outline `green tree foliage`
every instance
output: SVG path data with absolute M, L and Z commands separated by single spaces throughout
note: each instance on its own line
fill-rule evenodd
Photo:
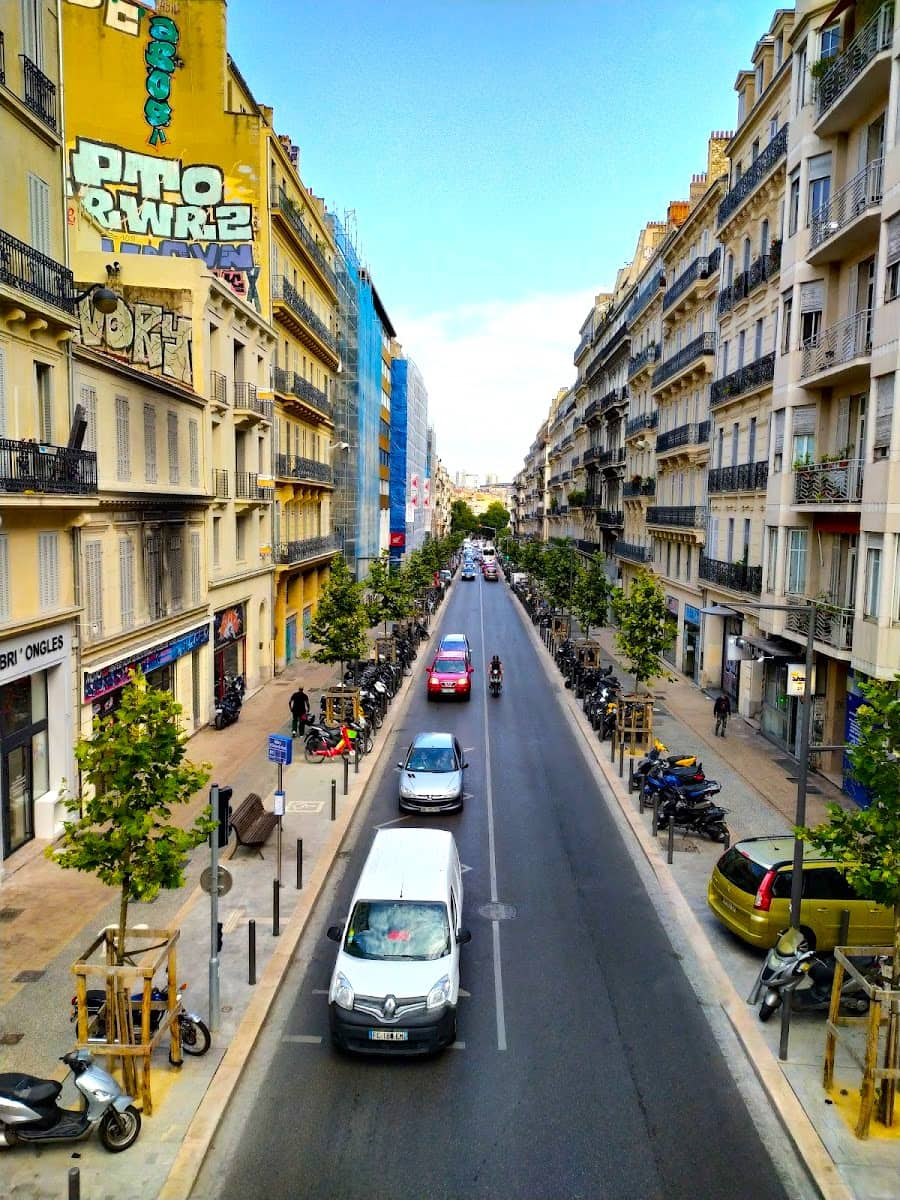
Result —
M 92 873 L 110 887 L 119 888 L 120 902 L 116 948 L 119 965 L 124 961 L 128 906 L 131 901 L 151 902 L 161 890 L 183 886 L 186 856 L 217 826 L 207 806 L 190 828 L 180 828 L 170 822 L 173 806 L 186 804 L 208 780 L 208 764 L 195 765 L 186 756 L 187 737 L 180 724 L 182 706 L 167 692 L 150 687 L 139 672 L 123 690 L 118 708 L 112 714 L 94 719 L 91 738 L 80 737 L 74 751 L 85 785 L 83 798 L 66 797 L 66 807 L 73 816 L 64 826 L 61 851 L 53 845 L 44 852 L 62 867 Z
M 616 644 L 628 661 L 635 678 L 638 691 L 641 683 L 658 677 L 666 672 L 660 656 L 672 644 L 676 632 L 669 623 L 663 590 L 653 574 L 643 569 L 635 578 L 627 595 L 620 589 L 615 589 L 611 601 L 613 611 L 617 621 Z
M 518 561 L 523 571 L 525 571 L 539 579 L 543 579 L 543 564 L 544 548 L 541 542 L 529 540 L 520 545 Z
M 433 583 L 433 570 L 428 564 L 420 551 L 413 551 L 407 557 L 400 571 L 406 579 L 409 590 L 414 597 L 422 595 Z
M 409 582 L 402 571 L 392 572 L 389 567 L 388 553 L 384 552 L 379 558 L 372 561 L 364 585 L 366 592 L 365 606 L 369 625 L 374 626 L 383 621 L 387 632 L 387 622 L 403 620 L 411 614 L 413 606 Z
M 594 558 L 586 568 L 579 569 L 576 575 L 572 592 L 571 607 L 586 637 L 590 637 L 591 627 L 606 625 L 608 618 L 613 588 L 604 569 L 602 556 Z
M 310 630 L 310 640 L 318 646 L 313 656 L 316 661 L 324 663 L 341 663 L 342 674 L 344 662 L 366 658 L 369 648 L 367 636 L 368 618 L 362 597 L 363 585 L 355 582 L 342 555 L 337 555 L 332 562 L 329 580 L 321 597 Z
M 569 607 L 578 573 L 583 570 L 580 557 L 571 542 L 557 539 L 550 542 L 543 551 L 539 573 L 543 581 L 545 592 L 553 607 Z
M 870 791 L 871 802 L 868 808 L 846 811 L 837 804 L 828 804 L 829 821 L 816 827 L 797 829 L 798 836 L 818 847 L 839 863 L 854 891 L 861 897 L 894 908 L 894 963 L 900 965 L 900 674 L 892 680 L 873 680 L 859 685 L 865 701 L 858 709 L 859 741 L 847 751 L 855 779 Z
M 478 519 L 482 522 L 482 527 L 486 526 L 494 532 L 495 539 L 499 539 L 505 529 L 509 526 L 510 516 L 509 512 L 500 501 L 493 501 Z
M 465 501 L 458 499 L 451 502 L 451 533 L 470 534 L 478 528 L 478 520 L 471 508 Z

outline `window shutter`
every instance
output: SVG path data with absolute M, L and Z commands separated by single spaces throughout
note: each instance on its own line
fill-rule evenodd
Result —
M 874 450 L 882 452 L 883 456 L 889 455 L 892 436 L 892 423 L 895 389 L 895 374 L 891 373 L 876 378 L 876 405 L 874 439 Z
M 96 540 L 84 543 L 86 595 L 86 614 L 89 638 L 101 637 L 103 632 L 102 575 L 102 541 Z
M 84 410 L 86 429 L 83 445 L 84 450 L 96 452 L 97 448 L 96 439 L 97 397 L 96 389 L 92 385 L 81 383 L 79 390 L 79 401 Z
M 162 559 L 162 548 L 160 535 L 152 534 L 145 539 L 145 581 L 148 613 L 152 621 L 165 615 L 165 609 L 163 600 Z
M 849 430 L 850 424 L 850 396 L 840 398 L 838 406 L 836 429 L 835 448 L 839 453 L 849 444 L 850 438 Z
M 38 543 L 39 569 L 39 602 L 41 611 L 47 611 L 57 608 L 59 603 L 58 542 L 58 534 L 53 532 L 39 534 Z
M 183 541 L 181 533 L 172 533 L 168 535 L 167 546 L 167 559 L 166 563 L 172 611 L 179 611 L 183 605 Z
M 191 532 L 190 538 L 191 546 L 191 572 L 192 604 L 197 605 L 201 604 L 201 541 L 199 532 Z
M 40 410 L 39 416 L 41 425 L 40 432 L 41 441 L 52 444 L 54 431 L 53 383 L 52 368 L 45 363 L 35 363 L 35 382 Z
M 127 482 L 130 478 L 130 404 L 128 398 L 123 396 L 117 396 L 115 401 L 116 425 L 117 480 Z
M 179 457 L 178 434 L 178 413 L 170 410 L 167 414 L 167 429 L 169 472 L 169 482 L 174 483 L 179 483 Z
M 199 460 L 199 426 L 198 421 L 194 419 L 189 419 L 189 452 L 190 474 L 190 484 L 193 486 L 199 486 L 200 479 Z
M 808 160 L 808 179 L 810 183 L 820 179 L 829 178 L 831 174 L 831 152 L 814 156 Z
M 800 309 L 802 313 L 824 310 L 825 290 L 824 280 L 818 279 L 800 285 Z
M 887 233 L 887 239 L 886 260 L 888 267 L 900 261 L 900 213 L 886 221 Z
M 708 528 L 706 553 L 708 557 L 715 559 L 717 556 L 718 546 L 719 520 L 718 516 L 710 516 L 708 519 Z
M 793 408 L 793 436 L 804 435 L 811 435 L 815 433 L 816 418 L 816 405 L 804 405 Z
M 50 194 L 49 185 L 34 173 L 28 173 L 28 194 L 31 244 L 34 249 L 47 256 L 51 256 L 50 215 Z
M 8 417 L 6 387 L 6 351 L 4 346 L 0 345 L 0 437 L 6 437 L 8 434 Z
M 22 42 L 24 54 L 37 66 L 42 68 L 44 60 L 42 40 L 41 0 L 21 0 L 22 18 Z
M 156 415 L 153 405 L 145 404 L 143 412 L 144 422 L 145 464 L 145 480 L 149 483 L 157 483 Z
M 8 556 L 8 535 L 2 534 L 0 538 L 0 621 L 8 621 L 10 616 L 9 585 Z
M 119 546 L 120 601 L 121 617 L 121 628 L 125 630 L 132 628 L 135 620 L 134 605 L 134 547 L 130 536 L 120 537 Z
M 774 454 L 783 454 L 784 444 L 785 410 L 777 410 L 773 415 L 774 428 L 773 430 Z

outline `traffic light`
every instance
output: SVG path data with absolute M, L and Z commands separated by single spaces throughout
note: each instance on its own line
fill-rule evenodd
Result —
M 221 953 L 223 945 L 223 922 L 217 922 L 216 947 L 217 954 Z
M 227 847 L 230 836 L 230 823 L 232 812 L 230 804 L 233 793 L 232 786 L 219 786 L 218 791 L 218 810 L 213 814 L 219 822 L 216 832 L 218 849 Z

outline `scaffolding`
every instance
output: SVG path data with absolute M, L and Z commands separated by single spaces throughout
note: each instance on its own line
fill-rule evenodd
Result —
M 332 499 L 332 520 L 351 573 L 356 573 L 358 530 L 356 482 L 359 468 L 359 403 L 358 370 L 359 314 L 358 298 L 359 262 L 353 241 L 339 219 L 332 213 L 330 217 L 338 253 L 335 258 L 338 300 L 337 337 L 341 363 L 334 394 L 334 439 L 338 444 L 346 442 L 348 449 L 335 455 L 333 461 L 335 487 Z M 353 213 L 345 213 L 346 227 L 352 225 Z

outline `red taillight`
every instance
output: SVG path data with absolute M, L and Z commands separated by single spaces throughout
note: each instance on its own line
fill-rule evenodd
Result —
M 759 887 L 754 900 L 754 909 L 762 911 L 769 912 L 773 896 L 773 887 L 777 872 L 770 869 L 765 875 Z

